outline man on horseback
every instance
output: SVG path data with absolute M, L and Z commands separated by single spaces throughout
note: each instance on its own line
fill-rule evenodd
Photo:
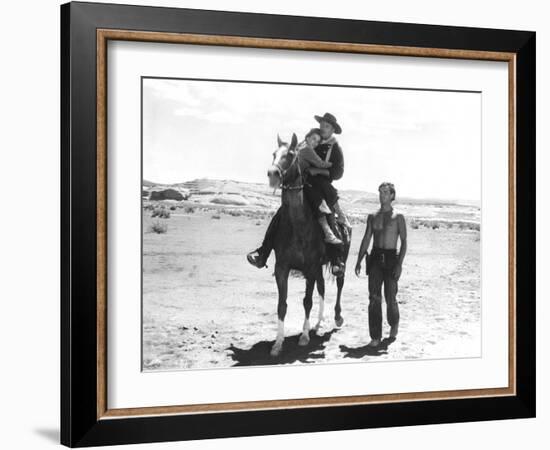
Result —
M 326 161 L 330 161 L 333 165 L 328 169 L 323 169 L 313 168 L 309 170 L 308 183 L 314 187 L 318 187 L 322 191 L 329 206 L 336 212 L 336 221 L 351 229 L 351 226 L 346 216 L 343 212 L 338 202 L 338 191 L 332 186 L 332 181 L 341 179 L 344 172 L 344 163 L 342 150 L 334 134 L 341 134 L 342 130 L 335 117 L 329 113 L 325 113 L 324 116 L 313 116 L 319 122 L 320 126 L 322 142 L 314 149 L 320 158 Z
M 327 221 L 327 214 L 331 214 L 331 210 L 327 205 L 323 190 L 321 188 L 310 183 L 306 180 L 303 187 L 304 194 L 311 206 L 313 215 L 317 219 L 321 226 L 325 235 L 325 242 L 334 245 L 338 245 L 344 242 L 335 236 Z M 321 130 L 317 128 L 313 128 L 307 134 L 304 141 L 297 146 L 297 152 L 298 162 L 302 171 L 308 173 L 312 170 L 317 169 L 331 169 L 332 163 L 324 160 L 319 157 L 315 150 L 321 140 Z
M 331 113 L 326 113 L 322 116 L 313 116 L 319 123 L 322 142 L 314 149 L 318 156 L 324 161 L 332 165 L 328 168 L 309 167 L 308 172 L 308 177 L 307 182 L 313 192 L 317 191 L 321 193 L 326 202 L 331 206 L 337 215 L 337 221 L 350 228 L 350 224 L 342 211 L 338 202 L 338 195 L 336 190 L 332 185 L 332 181 L 340 179 L 343 175 L 344 171 L 344 163 L 342 150 L 333 134 L 340 134 L 342 130 L 335 117 Z M 247 254 L 247 259 L 249 263 L 259 268 L 265 267 L 268 258 L 273 248 L 273 241 L 277 228 L 281 213 L 280 207 L 270 222 L 261 247 Z M 328 213 L 332 211 L 328 208 L 324 212 Z M 325 233 L 329 236 L 328 231 L 324 228 Z

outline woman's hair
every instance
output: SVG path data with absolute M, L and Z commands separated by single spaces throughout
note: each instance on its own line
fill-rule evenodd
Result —
M 396 192 L 394 184 L 390 182 L 385 182 L 381 183 L 378 189 L 380 191 L 382 188 L 387 187 L 392 195 L 392 201 L 395 200 Z
M 321 136 L 321 130 L 318 128 L 313 128 L 306 134 L 305 138 L 307 139 L 314 134 L 319 134 L 317 135 Z

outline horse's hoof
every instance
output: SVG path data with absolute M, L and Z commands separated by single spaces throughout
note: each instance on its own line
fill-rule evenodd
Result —
M 281 344 L 275 343 L 272 348 L 270 354 L 272 357 L 276 357 L 279 356 L 282 350 L 282 342 Z
M 302 334 L 299 339 L 298 345 L 301 346 L 306 346 L 309 344 L 310 340 L 309 335 L 303 334 Z
M 338 326 L 338 328 L 342 326 L 344 322 L 343 316 L 342 318 L 341 316 L 336 318 L 335 319 L 335 324 L 337 328 Z

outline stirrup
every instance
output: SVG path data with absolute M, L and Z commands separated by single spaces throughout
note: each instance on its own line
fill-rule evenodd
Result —
M 339 262 L 339 263 L 332 265 L 332 269 L 331 271 L 333 275 L 337 277 L 342 276 L 345 272 L 345 265 L 343 262 Z

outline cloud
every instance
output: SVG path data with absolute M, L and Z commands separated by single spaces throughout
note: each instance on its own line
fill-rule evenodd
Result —
M 233 113 L 226 111 L 205 111 L 199 108 L 185 107 L 174 109 L 174 114 L 177 116 L 186 117 L 209 122 L 216 124 L 240 124 L 245 122 L 245 118 L 237 113 Z
M 191 85 L 180 80 L 147 79 L 146 79 L 143 82 L 144 93 L 149 95 L 152 100 L 169 101 L 182 104 L 188 106 L 197 107 L 201 105 L 202 100 L 193 90 Z

